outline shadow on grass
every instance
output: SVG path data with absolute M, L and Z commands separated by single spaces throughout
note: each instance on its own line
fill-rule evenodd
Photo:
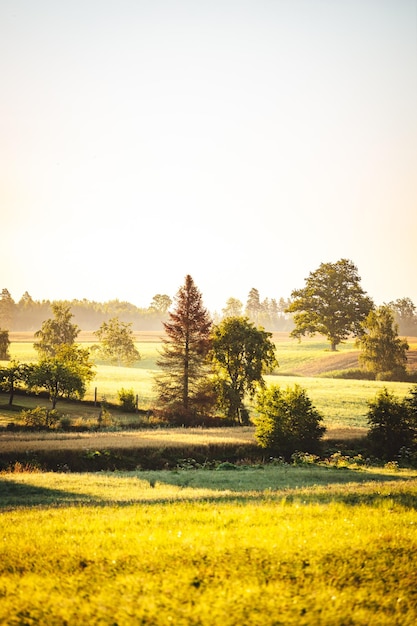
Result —
M 324 504 L 335 502 L 351 506 L 389 503 L 417 509 L 417 482 L 416 478 L 350 470 L 321 467 L 291 467 L 248 468 L 231 471 L 204 470 L 154 471 L 123 473 L 109 473 L 95 474 L 95 482 L 100 495 L 66 490 L 64 485 L 59 489 L 29 483 L 27 479 L 19 481 L 18 475 L 0 478 L 0 510 L 22 508 L 59 508 L 64 507 L 154 505 L 171 504 L 175 502 L 224 502 L 237 503 L 274 502 L 285 505 Z M 128 488 L 129 498 L 118 496 L 118 488 Z M 168 496 L 164 492 L 167 486 L 175 488 Z M 34 474 L 33 483 L 36 479 L 43 474 Z M 108 495 L 101 495 L 107 490 Z M 69 473 L 68 481 L 72 480 Z
M 68 506 L 99 505 L 104 503 L 102 499 L 87 494 L 75 493 L 59 489 L 55 489 L 18 482 L 18 480 L 4 480 L 0 478 L 0 509 L 29 508 L 59 507 Z

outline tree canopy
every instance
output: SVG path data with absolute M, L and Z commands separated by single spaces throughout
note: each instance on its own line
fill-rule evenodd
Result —
M 107 322 L 103 322 L 99 329 L 94 333 L 100 341 L 99 353 L 102 358 L 109 361 L 114 364 L 130 366 L 141 359 L 139 351 L 135 348 L 133 333 L 130 323 L 121 322 L 117 317 L 114 317 Z
M 216 375 L 216 385 L 219 396 L 219 405 L 227 417 L 239 422 L 248 422 L 248 416 L 244 403 L 245 393 L 252 397 L 258 388 L 264 386 L 263 374 L 271 370 L 278 365 L 275 355 L 275 346 L 272 340 L 272 334 L 256 326 L 245 317 L 230 317 L 225 319 L 213 328 L 211 357 Z
M 0 368 L 0 389 L 10 394 L 9 395 L 9 400 L 8 404 L 11 406 L 13 402 L 15 390 L 21 386 L 21 384 L 25 383 L 27 379 L 28 366 L 12 359 L 7 367 Z
M 10 358 L 9 346 L 10 346 L 9 334 L 8 330 L 2 330 L 0 327 L 0 360 L 9 360 Z
M 52 405 L 54 410 L 58 399 L 63 398 L 69 399 L 74 398 L 82 399 L 86 391 L 86 385 L 94 376 L 92 365 L 89 361 L 88 356 L 88 351 L 71 346 L 66 345 L 62 349 L 64 353 L 58 351 L 56 355 L 43 358 L 38 363 L 28 366 L 27 379 L 28 388 L 36 390 L 44 389 L 48 392 Z
M 395 320 L 398 324 L 398 332 L 402 335 L 410 335 L 414 336 L 417 335 L 417 311 L 416 307 L 410 298 L 404 297 L 388 303 L 388 305 L 393 311 L 395 316 Z
M 379 378 L 392 379 L 394 378 L 400 380 L 404 379 L 406 373 L 407 353 L 409 347 L 407 341 L 402 339 L 398 335 L 398 325 L 394 320 L 394 314 L 389 305 L 384 305 L 374 310 L 370 311 L 367 317 L 363 323 L 364 333 L 358 341 L 358 344 L 361 350 L 359 361 L 366 369 L 374 374 Z
M 72 323 L 73 314 L 71 313 L 69 305 L 63 303 L 55 302 L 51 306 L 54 317 L 44 321 L 40 330 L 35 333 L 35 338 L 39 340 L 34 343 L 34 347 L 38 352 L 41 357 L 55 356 L 60 347 L 64 345 L 73 345 L 80 331 L 76 324 Z
M 360 336 L 363 332 L 362 322 L 373 307 L 373 303 L 360 286 L 360 278 L 356 267 L 350 260 L 342 259 L 334 263 L 322 263 L 316 271 L 310 273 L 303 289 L 294 290 L 291 295 L 292 299 L 286 311 L 294 314 L 293 319 L 295 326 L 290 335 L 299 339 L 303 336 L 319 333 L 327 337 L 331 345 L 331 350 L 336 350 L 337 346 L 351 335 Z

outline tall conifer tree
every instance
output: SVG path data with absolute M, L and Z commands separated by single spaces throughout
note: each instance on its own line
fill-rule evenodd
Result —
M 179 410 L 183 413 L 190 413 L 197 408 L 199 386 L 206 373 L 206 359 L 210 346 L 210 334 L 212 323 L 208 311 L 203 307 L 202 297 L 191 276 L 186 275 L 184 284 L 179 290 L 175 298 L 175 308 L 169 312 L 169 320 L 163 324 L 167 337 L 163 342 L 160 357 L 157 362 L 158 367 L 163 371 L 156 376 L 156 385 L 160 404 L 174 412 Z

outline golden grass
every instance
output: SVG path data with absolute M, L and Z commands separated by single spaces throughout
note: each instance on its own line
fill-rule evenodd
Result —
M 1 513 L 2 530 L 0 546 L 0 624 L 9 626 L 21 624 L 117 626 L 236 626 L 244 624 L 256 626 L 414 626 L 417 620 L 416 566 L 417 562 L 417 484 L 414 473 L 399 473 L 301 468 L 269 467 L 263 470 L 152 472 L 124 474 L 28 474 L 0 476 L 0 485 L 8 508 Z
M 0 445 L 3 453 L 26 451 L 30 453 L 43 450 L 103 450 L 122 449 L 194 447 L 209 447 L 221 444 L 234 446 L 239 445 L 256 444 L 254 427 L 241 427 L 237 428 L 184 429 L 180 428 L 167 429 L 146 429 L 138 431 L 98 432 L 78 432 L 74 433 L 50 432 L 26 433 L 0 432 Z M 366 429 L 337 429 L 328 429 L 324 439 L 341 440 L 347 440 L 365 436 Z
M 56 433 L 52 432 L 36 433 L 0 433 L 0 445 L 4 453 L 9 450 L 18 451 L 30 449 L 32 451 L 50 449 L 58 450 L 63 449 L 109 449 L 113 448 L 176 447 L 184 444 L 188 446 L 207 446 L 217 444 L 229 445 L 255 443 L 253 427 L 242 428 L 184 429 L 153 429 L 137 431 L 104 432 L 84 433 Z

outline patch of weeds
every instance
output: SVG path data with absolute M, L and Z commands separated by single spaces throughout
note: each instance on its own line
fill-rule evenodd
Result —
M 7 472 L 12 473 L 16 473 L 20 474 L 25 473 L 41 473 L 43 470 L 39 463 L 35 462 L 31 462 L 23 463 L 19 461 L 15 461 L 8 466 Z
M 228 470 L 226 471 L 234 470 L 238 470 L 239 468 L 236 464 L 229 462 L 226 461 L 219 464 L 216 468 L 216 470 Z
M 291 455 L 291 460 L 294 465 L 307 465 L 316 464 L 319 462 L 319 458 L 317 455 L 305 452 L 297 451 Z
M 177 464 L 176 469 L 181 470 L 190 470 L 201 469 L 203 466 L 193 458 L 185 458 L 183 459 L 179 459 Z

